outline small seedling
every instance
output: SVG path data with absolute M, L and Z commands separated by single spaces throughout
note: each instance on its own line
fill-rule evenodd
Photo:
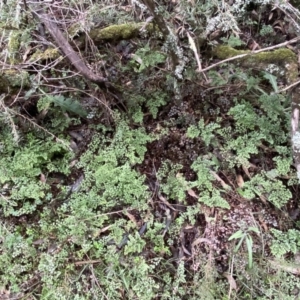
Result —
M 249 269 L 251 269 L 253 265 L 253 254 L 252 250 L 253 242 L 252 238 L 251 233 L 252 232 L 259 234 L 259 229 L 255 227 L 249 227 L 248 229 L 244 230 L 240 229 L 230 236 L 228 240 L 230 241 L 234 239 L 238 240 L 239 238 L 239 241 L 237 245 L 234 250 L 234 253 L 237 253 L 241 246 L 244 240 L 245 240 L 247 248 L 248 254 L 248 265 Z

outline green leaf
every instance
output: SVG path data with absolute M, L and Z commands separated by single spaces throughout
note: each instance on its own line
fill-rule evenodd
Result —
M 236 247 L 235 246 L 234 252 L 236 253 L 238 251 L 242 244 L 245 237 L 245 234 L 240 240 Z
M 273 75 L 267 72 L 264 72 L 264 76 L 263 77 L 269 81 L 273 88 L 276 93 L 278 92 L 277 79 L 278 78 Z
M 249 234 L 246 238 L 246 242 L 248 253 L 248 265 L 250 269 L 252 268 L 253 264 L 253 255 L 252 251 L 253 241 L 251 236 Z
M 58 96 L 51 96 L 49 97 L 50 101 L 54 103 L 55 105 L 60 106 L 63 110 L 64 111 L 68 111 L 78 115 L 82 117 L 86 117 L 88 113 L 87 112 L 81 105 L 78 101 L 70 98 L 65 98 L 64 96 L 60 95 Z
M 40 104 L 42 108 L 40 110 L 45 108 L 45 102 L 50 102 L 54 103 L 54 105 L 61 107 L 64 112 L 67 111 L 78 115 L 82 117 L 86 117 L 88 114 L 87 112 L 77 100 L 70 98 L 66 98 L 62 95 L 55 95 L 53 96 L 48 94 L 41 89 L 39 89 L 40 91 L 44 96 L 39 99 Z
M 234 239 L 237 239 L 243 237 L 244 234 L 242 230 L 239 230 L 233 234 L 229 237 L 228 241 L 230 241 Z
M 249 226 L 248 231 L 252 231 L 258 234 L 260 234 L 260 232 L 258 228 L 256 227 L 250 227 Z

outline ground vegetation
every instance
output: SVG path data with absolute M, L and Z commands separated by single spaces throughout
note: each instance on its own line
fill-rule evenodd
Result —
M 300 91 L 298 84 L 300 25 L 300 14 L 297 2 L 265 0 L 243 1 L 165 0 L 37 1 L 6 0 L 0 3 L 0 286 L 0 299 L 137 299 L 141 300 L 160 299 L 298 299 L 300 295 L 300 208 L 299 204 L 300 150 L 299 134 Z

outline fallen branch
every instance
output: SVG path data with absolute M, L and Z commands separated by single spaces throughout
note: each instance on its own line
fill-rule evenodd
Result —
M 58 27 L 48 14 L 42 13 L 43 14 L 34 13 L 36 16 L 45 26 L 54 40 L 61 50 L 79 72 L 81 74 L 91 81 L 100 84 L 104 84 L 107 80 L 105 78 L 95 74 L 90 70 L 79 56 L 73 49 L 68 42 Z
M 278 93 L 281 93 L 286 91 L 298 85 L 299 83 L 300 85 L 300 81 L 297 81 L 288 86 L 278 91 Z

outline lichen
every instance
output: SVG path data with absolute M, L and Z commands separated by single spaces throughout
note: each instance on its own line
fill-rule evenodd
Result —
M 292 84 L 292 83 L 297 81 L 298 79 L 298 64 L 296 63 L 288 63 L 285 65 L 286 73 L 286 79 L 288 84 Z

